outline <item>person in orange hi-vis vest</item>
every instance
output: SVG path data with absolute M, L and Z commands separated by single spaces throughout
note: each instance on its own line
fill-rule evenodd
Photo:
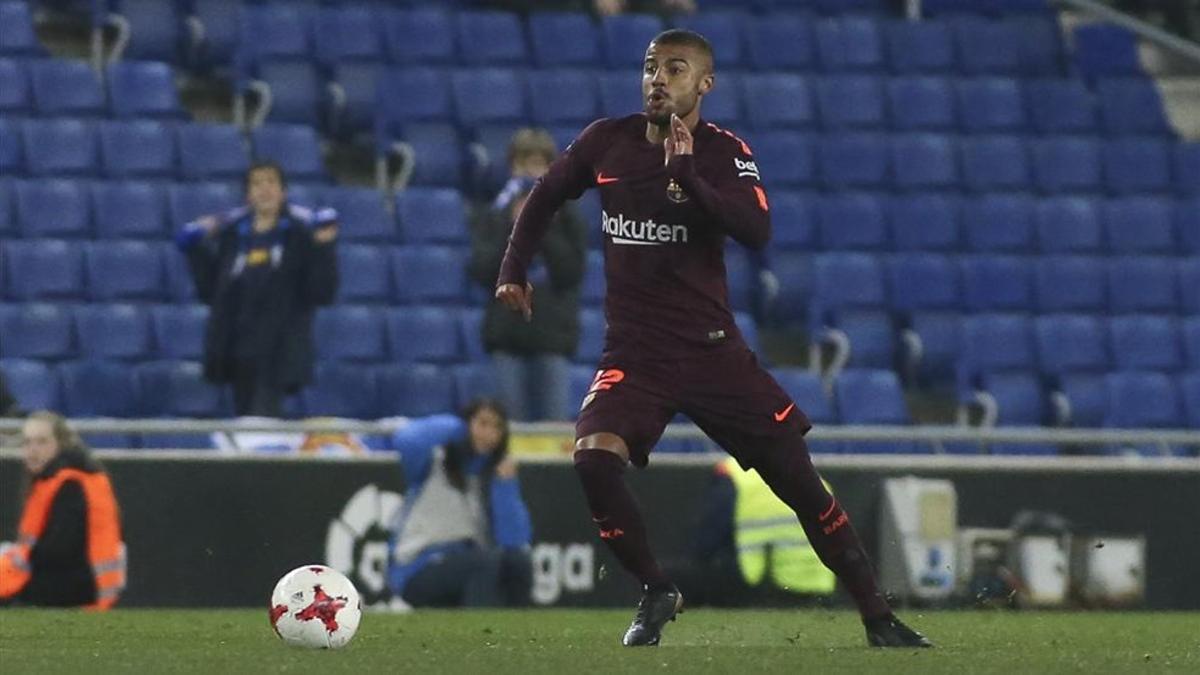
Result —
M 28 417 L 23 429 L 22 445 L 25 464 L 29 472 L 30 486 L 18 528 L 16 543 L 0 544 L 0 602 L 44 606 L 68 606 L 107 610 L 115 604 L 126 583 L 125 545 L 122 540 L 118 506 L 109 478 L 62 416 L 51 412 L 35 412 Z

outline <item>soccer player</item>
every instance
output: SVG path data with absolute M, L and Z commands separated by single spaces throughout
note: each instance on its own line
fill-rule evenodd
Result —
M 751 249 L 763 249 L 770 236 L 769 203 L 749 146 L 736 135 L 700 119 L 701 101 L 714 87 L 712 49 L 704 37 L 691 31 L 672 29 L 657 35 L 647 49 L 642 73 L 643 113 L 592 122 L 533 188 L 514 228 L 497 281 L 496 298 L 509 308 L 531 317 L 534 290 L 525 275 L 557 208 L 593 186 L 601 191 L 607 287 L 605 351 L 577 419 L 574 461 L 594 522 L 615 556 L 643 585 L 643 598 L 622 642 L 627 646 L 658 645 L 663 626 L 681 610 L 683 598 L 652 555 L 642 515 L 622 476 L 627 462 L 645 468 L 649 453 L 676 412 L 683 412 L 747 470 L 753 468 L 795 513 L 823 563 L 833 570 L 856 602 L 872 647 L 928 647 L 930 642 L 897 619 L 879 589 L 863 546 L 840 505 L 825 489 L 809 458 L 804 436 L 812 425 L 747 348 L 729 307 L 723 252 L 727 235 Z

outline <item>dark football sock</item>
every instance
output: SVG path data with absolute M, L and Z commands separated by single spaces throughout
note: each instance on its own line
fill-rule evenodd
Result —
M 626 570 L 636 576 L 643 585 L 653 588 L 664 586 L 669 583 L 650 550 L 643 519 L 638 506 L 623 477 L 625 461 L 615 453 L 600 449 L 576 450 L 574 457 L 575 468 L 580 478 L 593 520 L 598 525 L 601 537 Z
M 845 511 L 825 487 L 811 460 L 802 439 L 799 446 L 777 448 L 765 453 L 756 468 L 762 478 L 777 496 L 795 511 L 811 545 L 824 564 L 833 571 L 854 600 L 862 617 L 868 619 L 890 615 L 891 609 L 878 587 L 872 567 L 860 540 Z

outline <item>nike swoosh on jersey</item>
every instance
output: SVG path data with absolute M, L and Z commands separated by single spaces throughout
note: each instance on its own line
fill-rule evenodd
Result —
M 790 405 L 783 410 L 779 412 L 774 412 L 774 418 L 776 422 L 783 422 L 790 414 L 795 407 L 795 403 L 791 403 Z
M 602 172 L 596 175 L 596 184 L 601 185 L 617 182 L 621 179 L 618 177 L 605 177 Z

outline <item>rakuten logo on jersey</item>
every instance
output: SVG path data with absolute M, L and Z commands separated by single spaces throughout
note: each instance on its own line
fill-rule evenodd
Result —
M 613 237 L 613 243 L 618 244 L 645 245 L 660 245 L 668 243 L 688 243 L 688 230 L 686 226 L 680 225 L 670 225 L 657 223 L 651 219 L 644 221 L 639 221 L 627 219 L 621 214 L 610 216 L 602 210 L 602 228 L 604 233 Z

